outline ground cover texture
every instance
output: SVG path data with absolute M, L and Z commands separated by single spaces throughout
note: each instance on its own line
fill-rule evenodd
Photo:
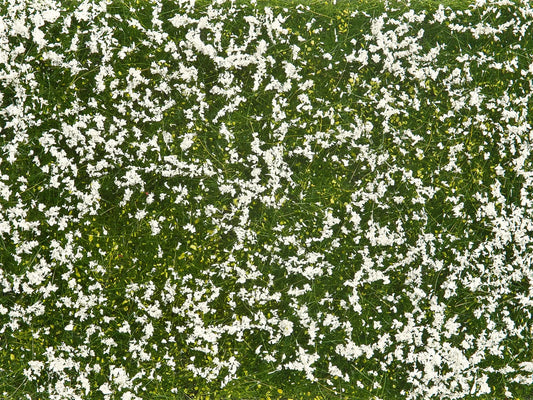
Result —
M 533 10 L 527 1 L 416 3 L 316 2 L 304 5 L 291 2 L 177 1 L 19 1 L 0 1 L 0 397 L 4 399 L 188 399 L 197 398 L 532 399 L 533 218 L 532 97 L 533 89 Z

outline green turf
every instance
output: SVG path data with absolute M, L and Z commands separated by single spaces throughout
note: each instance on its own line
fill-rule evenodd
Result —
M 254 2 L 199 2 L 189 9 L 174 2 L 112 1 L 85 18 L 81 1 L 61 2 L 60 17 L 41 26 L 48 44 L 42 48 L 29 36 L 0 28 L 0 43 L 10 62 L 0 67 L 0 311 L 0 399 L 220 399 L 403 399 L 407 398 L 530 399 L 532 375 L 522 363 L 531 362 L 533 192 L 531 147 L 532 11 L 526 2 L 476 5 L 461 1 L 396 3 L 258 0 Z M 9 28 L 24 14 L 33 15 L 39 3 L 2 2 L 0 14 Z M 189 32 L 207 14 L 198 38 L 214 47 L 219 59 L 194 44 Z M 236 65 L 228 48 L 241 46 L 249 64 Z M 297 364 L 313 353 L 319 357 L 307 372 Z M 30 360 L 45 363 L 41 374 L 30 375 Z M 174 26 L 173 17 L 187 13 L 190 26 Z M 256 36 L 249 37 L 251 15 L 261 20 Z M 496 34 L 470 32 L 483 25 L 504 31 Z M 284 336 L 280 321 L 291 321 L 293 331 Z M 267 31 L 280 14 L 278 33 Z M 252 56 L 261 50 L 264 41 L 261 67 Z M 106 384 L 114 380 L 110 396 L 104 396 Z M 120 384 L 120 367 L 130 378 Z M 259 81 L 254 77 L 263 67 L 266 75 Z M 433 20 L 443 9 L 447 19 Z M 297 66 L 295 77 L 286 62 Z

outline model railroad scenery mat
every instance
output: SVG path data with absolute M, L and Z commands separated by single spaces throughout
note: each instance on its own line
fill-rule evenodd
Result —
M 360 399 L 365 400 L 472 399 L 533 400 L 533 9 L 529 1 L 335 0 L 292 1 L 176 0 L 1 0 L 0 5 L 0 399 L 8 400 Z

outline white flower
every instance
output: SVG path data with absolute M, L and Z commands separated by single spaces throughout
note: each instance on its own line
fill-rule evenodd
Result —
M 189 19 L 187 15 L 186 15 L 179 14 L 168 20 L 174 27 L 179 28 L 183 26 L 185 26 L 190 23 Z
M 113 392 L 110 387 L 108 383 L 104 383 L 99 387 L 99 391 L 100 391 L 105 395 L 109 395 L 113 394 Z
M 147 196 L 146 200 L 147 204 L 149 204 L 153 203 L 154 199 L 154 195 L 155 194 L 151 193 Z
M 48 42 L 44 39 L 44 33 L 38 28 L 34 28 L 33 32 L 32 33 L 34 42 L 37 44 L 39 49 L 43 48 L 43 47 L 47 46 Z
M 358 358 L 363 355 L 363 349 L 359 346 L 356 345 L 352 340 L 348 340 L 346 344 L 344 345 L 340 345 L 342 344 L 337 345 L 335 349 L 336 353 L 344 357 L 348 360 L 350 361 Z
M 298 74 L 298 69 L 293 64 L 286 62 L 284 62 L 285 73 L 288 79 L 294 79 L 299 80 L 301 79 L 301 75 Z
M 122 394 L 121 400 L 141 400 L 141 398 L 133 394 L 132 392 L 128 391 Z
M 145 333 L 144 338 L 149 338 L 153 335 L 154 329 L 152 324 L 151 322 L 147 324 L 143 327 L 143 332 Z
M 23 20 L 19 19 L 16 19 L 11 28 L 12 34 L 22 36 L 26 38 L 29 38 L 29 30 L 27 26 L 25 24 Z
M 23 371 L 24 375 L 30 380 L 33 380 L 40 376 L 41 372 L 44 367 L 44 363 L 40 361 L 33 361 L 33 360 L 28 362 L 29 368 Z
M 119 389 L 125 388 L 129 388 L 133 385 L 127 374 L 124 368 L 111 365 L 110 368 L 110 379 L 112 379 L 114 383 L 118 386 Z
M 180 148 L 184 151 L 188 150 L 194 143 L 193 139 L 194 135 L 195 134 L 186 134 L 183 139 L 180 145 Z
M 141 187 L 144 187 L 144 182 L 141 177 L 136 171 L 132 169 L 127 171 L 123 178 L 124 178 L 125 182 L 121 182 L 117 179 L 116 178 L 115 183 L 118 187 L 125 186 L 133 186 L 137 184 L 141 185 Z
M 285 336 L 289 336 L 293 331 L 293 324 L 291 321 L 287 320 L 281 320 L 279 326 L 283 335 Z
M 158 221 L 156 220 L 150 220 L 149 223 L 151 230 L 151 234 L 155 236 L 156 235 L 160 233 L 161 229 Z
M 128 322 L 126 320 L 120 328 L 119 328 L 118 332 L 123 333 L 128 333 L 128 335 L 131 331 L 130 330 L 130 326 Z
M 524 371 L 529 372 L 533 372 L 533 362 L 523 362 L 519 364 L 520 368 Z
M 57 20 L 58 17 L 59 19 L 60 14 L 58 10 L 57 10 L 49 9 L 51 10 L 47 10 L 43 11 L 41 15 L 44 21 L 52 23 Z
M 298 352 L 298 360 L 290 362 L 285 365 L 285 367 L 292 370 L 301 371 L 305 371 L 307 379 L 311 381 L 315 381 L 316 379 L 313 374 L 315 369 L 312 365 L 321 357 L 317 354 L 308 354 L 304 348 L 299 347 Z
M 147 309 L 147 312 L 149 316 L 156 319 L 161 318 L 162 314 L 162 312 L 160 308 L 157 306 L 159 306 L 159 302 L 156 301 L 156 304 L 154 304 L 150 305 Z
M 141 220 L 147 215 L 147 212 L 144 210 L 137 210 L 136 215 L 135 213 L 135 218 L 140 221 Z
M 195 226 L 190 223 L 186 224 L 183 228 L 183 229 L 188 231 L 192 233 L 195 233 L 196 231 Z

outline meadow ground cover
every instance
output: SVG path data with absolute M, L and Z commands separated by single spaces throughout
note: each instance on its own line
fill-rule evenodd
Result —
M 404 4 L 369 2 L 305 3 L 274 1 L 104 1 L 3 0 L 0 6 L 0 399 L 190 399 L 194 398 L 533 399 L 533 238 L 532 97 L 533 83 L 533 10 L 527 1 L 415 2 Z

